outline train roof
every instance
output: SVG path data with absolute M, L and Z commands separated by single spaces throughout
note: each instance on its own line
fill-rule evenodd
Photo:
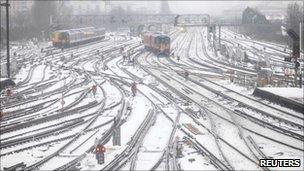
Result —
M 151 36 L 155 37 L 164 38 L 171 38 L 167 35 L 163 34 L 156 32 L 157 33 L 149 32 L 145 32 L 147 33 L 143 33 L 143 35 Z
M 71 29 L 59 30 L 54 31 L 56 32 L 72 32 L 87 31 L 91 31 L 95 29 L 94 27 L 83 27 L 85 28 L 79 28 Z
M 162 37 L 166 37 L 171 38 L 167 35 L 162 34 L 158 36 Z

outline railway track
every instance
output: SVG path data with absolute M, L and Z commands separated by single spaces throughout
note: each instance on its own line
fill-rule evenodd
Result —
M 120 168 L 129 160 L 136 155 L 141 144 L 145 136 L 149 129 L 152 125 L 153 121 L 155 118 L 155 114 L 153 110 L 151 111 L 149 111 L 147 116 L 141 124 L 134 135 L 132 137 L 130 142 L 128 142 L 128 147 L 121 153 L 117 156 L 116 156 L 114 160 L 113 160 L 105 166 L 102 170 L 116 170 Z
M 7 124 L 5 127 L 1 128 L 1 133 L 7 134 L 11 131 L 20 130 L 20 134 L 16 134 L 12 136 L 7 136 L 1 144 L 1 149 L 5 151 L 1 156 L 6 156 L 11 154 L 46 145 L 51 143 L 68 140 L 68 143 L 51 155 L 38 162 L 27 167 L 28 170 L 44 167 L 47 162 L 57 156 L 74 142 L 82 133 L 74 134 L 69 130 L 73 130 L 77 127 L 87 124 L 87 127 L 83 128 L 83 132 L 88 132 L 97 130 L 106 124 L 101 125 L 95 122 L 98 118 L 96 113 L 89 113 L 87 111 L 92 111 L 94 108 L 103 106 L 104 102 L 100 103 L 96 101 L 92 103 L 85 104 L 81 102 L 90 94 L 91 89 L 86 89 L 83 91 L 79 91 L 79 96 L 61 110 L 62 111 L 56 110 L 47 115 L 43 114 L 43 117 L 39 118 L 28 118 L 21 121 L 21 116 L 27 116 L 28 114 L 32 114 L 43 109 L 52 109 L 48 108 L 54 105 L 54 101 L 49 101 L 49 103 L 44 103 L 44 102 L 28 107 L 29 111 L 19 113 L 20 120 L 19 124 L 13 123 L 11 125 Z M 92 82 L 100 86 L 98 81 L 93 78 L 90 73 L 84 70 L 74 70 L 73 68 L 65 66 L 63 68 L 60 61 L 56 61 L 61 58 L 63 54 L 54 55 L 52 62 L 46 62 L 48 66 L 62 70 L 68 70 L 72 71 L 76 74 L 76 78 L 83 74 L 85 79 L 81 82 L 75 83 L 76 80 L 70 79 L 72 83 L 55 89 L 48 82 L 54 83 L 53 79 L 45 79 L 46 77 L 45 73 L 42 73 L 42 80 L 39 81 L 32 84 L 27 84 L 31 79 L 34 69 L 29 72 L 27 80 L 22 82 L 18 88 L 23 88 L 23 93 L 27 93 L 30 98 L 28 98 L 17 105 L 29 105 L 37 99 L 54 97 L 58 94 L 62 93 L 66 94 L 70 91 L 85 84 L 91 84 Z M 117 45 L 104 48 L 102 52 L 106 55 L 115 51 L 118 51 L 121 46 L 128 46 L 133 44 L 127 43 L 123 40 L 119 40 L 122 42 Z M 90 47 L 86 47 L 81 54 L 76 54 L 78 58 L 89 59 L 93 56 L 83 56 L 88 53 L 86 51 L 93 52 L 102 46 L 100 44 L 94 48 Z M 104 110 L 99 111 L 101 112 L 110 111 L 118 107 L 119 103 L 123 103 L 122 107 L 126 105 L 122 102 L 112 104 Z M 52 134 L 60 132 L 62 133 L 66 131 L 71 133 L 66 134 L 57 138 Z M 38 140 L 46 139 L 39 143 L 34 143 L 34 146 L 28 143 L 34 139 L 40 139 Z M 41 95 L 35 92 L 47 88 L 51 88 L 49 92 L 45 92 Z M 53 121 L 68 117 L 73 119 L 67 119 L 59 125 L 59 124 Z M 10 101 L 8 104 L 10 108 L 18 107 L 14 102 Z M 52 125 L 42 127 L 42 123 L 56 123 Z M 6 122 L 18 115 L 12 115 L 6 118 Z M 35 91 L 31 91 L 29 87 L 34 85 L 37 86 Z M 109 129 L 107 136 L 107 140 L 111 135 L 113 130 Z M 66 64 L 73 59 L 65 58 Z M 16 148 L 16 150 L 11 149 L 11 147 L 19 146 L 23 148 Z M 82 113 L 84 112 L 88 113 L 80 117 L 78 113 Z M 126 110 L 121 110 L 118 115 L 119 116 Z M 72 151 L 78 150 L 77 146 Z M 66 50 L 65 55 L 70 54 Z M 12 110 L 12 114 L 18 112 Z M 30 96 L 33 94 L 37 94 L 36 96 Z M 53 99 L 57 102 L 58 102 L 58 99 Z M 36 127 L 41 129 L 32 129 Z M 75 94 L 75 90 L 74 92 L 69 94 Z M 104 93 L 106 92 L 102 89 Z
M 285 143 L 285 145 L 286 145 L 286 144 Z
M 121 117 L 126 113 L 126 109 L 127 107 L 124 100 L 121 99 L 121 106 L 117 115 L 115 120 L 116 120 L 110 127 L 103 135 L 99 140 L 98 138 L 98 144 L 102 144 L 103 145 L 107 143 L 110 139 L 110 138 L 113 133 L 114 129 L 122 124 L 122 122 Z M 95 146 L 94 145 L 89 148 L 83 153 L 69 162 L 55 169 L 56 170 L 67 170 L 76 166 L 81 160 L 85 158 L 85 157 L 88 153 L 92 153 L 94 150 Z M 117 86 L 117 85 L 114 81 L 113 83 L 112 81 L 113 85 Z M 120 92 L 121 94 L 125 94 L 121 91 Z M 124 97 L 123 95 L 122 98 Z M 120 90 L 119 88 L 118 90 Z
M 84 156 L 85 158 L 85 154 L 81 155 L 70 162 L 64 165 L 57 169 L 63 169 L 63 168 L 67 169 L 71 167 L 74 167 L 76 163 L 82 159 Z M 99 140 L 105 143 L 106 142 L 109 140 L 109 136 L 110 137 L 114 127 L 118 125 L 114 125 L 114 126 L 113 128 L 113 124 L 110 129 L 106 132 L 108 133 L 105 133 L 103 138 Z M 121 113 L 118 116 L 119 121 L 121 116 L 121 115 L 124 111 L 122 108 L 119 113 Z M 88 150 L 86 151 L 88 152 L 93 150 L 93 147 L 92 147 Z M 124 104 L 124 100 L 123 102 L 122 100 L 123 104 L 122 106 L 126 106 Z M 87 73 L 89 73 L 88 71 Z
M 254 117 L 250 115 L 240 111 L 239 109 L 231 110 L 231 108 L 225 106 L 220 104 L 220 102 L 214 100 L 211 98 L 215 98 L 219 92 L 211 89 L 212 88 L 207 87 L 207 89 L 209 89 L 215 93 L 215 95 L 206 97 L 208 96 L 205 95 L 209 93 L 201 88 L 203 87 L 196 87 L 199 89 L 194 90 L 192 85 L 188 85 L 186 86 L 187 88 L 183 90 L 186 91 L 187 94 L 199 94 L 207 98 L 207 101 L 211 101 L 216 104 L 220 107 L 225 109 L 225 111 L 230 111 L 228 112 L 234 113 L 240 116 L 245 117 L 255 122 L 268 127 L 271 129 L 275 130 L 283 134 L 290 136 L 299 140 L 303 139 L 303 135 L 282 128 L 271 123 L 266 122 L 259 118 Z M 170 75 L 167 74 L 162 72 L 162 74 L 158 74 L 162 77 L 165 77 L 170 80 L 174 80 L 174 82 L 181 84 L 183 84 L 180 80 L 182 77 L 180 73 L 175 73 L 180 77 L 178 81 L 177 79 L 172 77 L 172 74 Z M 287 122 L 284 118 L 279 118 L 276 116 L 272 116 L 274 115 L 264 112 L 262 113 L 267 115 L 267 114 L 273 118 L 279 120 L 283 122 Z M 291 121 L 287 124 L 294 126 L 300 125 L 300 129 L 302 129 L 301 124 L 298 124 L 294 122 Z M 189 81 L 193 81 L 196 85 L 203 86 L 198 82 L 189 78 Z M 246 107 L 251 108 L 249 105 Z M 195 92 L 191 93 L 191 91 Z M 260 110 L 256 111 L 259 112 Z M 224 93 L 220 94 L 221 95 Z M 231 103 L 226 103 L 229 104 Z
M 243 106 L 245 106 L 260 113 L 269 117 L 271 117 L 275 120 L 278 120 L 287 124 L 292 127 L 296 127 L 301 130 L 303 130 L 303 115 L 299 114 L 293 114 L 285 110 L 284 111 L 273 107 L 264 103 L 262 103 L 257 100 L 248 97 L 219 85 L 206 79 L 202 76 L 199 76 L 199 74 L 197 74 L 190 77 L 195 77 L 196 79 L 189 78 L 191 81 L 221 96 L 231 100 L 231 99 L 235 100 Z M 175 62 L 175 64 L 179 66 L 179 69 L 186 71 L 186 70 L 182 68 L 182 66 Z M 172 70 L 176 72 L 176 70 L 168 65 L 163 63 L 163 64 L 167 66 Z M 199 81 L 197 80 L 205 80 L 203 81 Z M 176 74 L 183 75 L 179 73 L 178 73 Z M 289 118 L 291 119 L 285 119 L 287 118 L 285 117 Z M 266 110 L 261 110 L 261 109 L 265 109 Z M 299 122 L 294 122 L 297 121 Z
M 3 129 L 7 135 L 2 141 L 0 149 L 5 151 L 1 156 L 7 156 L 57 142 L 63 142 L 52 153 L 27 166 L 26 170 L 41 169 L 50 169 L 50 163 L 57 163 L 51 168 L 57 170 L 65 170 L 74 169 L 94 152 L 95 147 L 92 143 L 95 137 L 98 138 L 98 144 L 106 145 L 110 140 L 114 130 L 123 125 L 130 114 L 129 107 L 126 101 L 130 95 L 129 88 L 132 82 L 136 82 L 140 85 L 139 92 L 153 104 L 154 108 L 150 111 L 128 143 L 124 150 L 104 165 L 103 170 L 117 170 L 127 166 L 131 170 L 135 170 L 140 159 L 139 153 L 147 134 L 154 124 L 156 117 L 160 114 L 172 123 L 172 129 L 165 147 L 159 152 L 160 156 L 151 169 L 158 169 L 163 162 L 166 170 L 181 170 L 176 150 L 177 143 L 174 139 L 178 132 L 184 136 L 184 141 L 190 142 L 195 150 L 212 165 L 219 170 L 233 170 L 237 168 L 226 153 L 234 152 L 249 166 L 258 166 L 258 158 L 269 158 L 250 135 L 254 134 L 290 148 L 297 150 L 304 150 L 296 143 L 304 138 L 293 131 L 289 131 L 273 123 L 269 123 L 251 115 L 248 111 L 239 110 L 244 108 L 249 109 L 280 123 L 295 128 L 299 126 L 295 124 L 294 119 L 303 120 L 303 116 L 265 104 L 236 92 L 207 79 L 199 73 L 199 70 L 215 72 L 219 74 L 224 73 L 216 67 L 209 65 L 194 64 L 197 59 L 189 58 L 189 49 L 194 47 L 197 55 L 198 37 L 196 33 L 191 36 L 185 34 L 181 36 L 171 35 L 175 37 L 172 42 L 175 46 L 175 41 L 183 41 L 179 48 L 174 49 L 174 53 L 181 54 L 185 59 L 180 62 L 175 62 L 171 59 L 157 58 L 149 53 L 143 52 L 142 46 L 135 41 L 126 43 L 127 38 L 123 38 L 118 45 L 102 47 L 98 45 L 90 47 L 86 47 L 74 54 L 75 58 L 68 57 L 72 50 L 67 50 L 54 56 L 53 61 L 49 60 L 47 65 L 62 71 L 70 71 L 69 74 L 63 72 L 63 75 L 72 80 L 71 84 L 54 89 L 55 78 L 47 78 L 45 70 L 40 81 L 31 83 L 25 82 L 20 86 L 30 98 L 23 100 L 19 105 L 31 105 L 31 107 L 23 107 L 28 111 L 15 110 L 16 106 L 15 102 L 8 102 L 8 109 L 19 118 L 20 123 L 9 123 L 14 117 L 6 117 L 7 124 Z M 234 130 L 238 130 L 236 134 L 240 134 L 242 141 L 251 152 L 244 151 L 229 140 L 227 142 L 227 136 L 220 134 L 220 129 L 215 127 L 220 123 L 226 125 L 232 125 Z M 51 108 L 59 99 L 45 100 L 55 96 L 65 93 L 65 98 L 74 95 L 79 95 L 60 111 Z M 118 50 L 123 46 L 128 49 L 132 50 L 136 64 L 133 68 L 128 62 L 123 62 Z M 88 87 L 96 84 L 103 93 L 103 98 L 86 104 L 82 102 L 89 97 L 92 92 Z M 285 136 L 289 139 L 281 142 L 275 137 L 270 137 L 256 129 L 251 129 L 250 126 L 257 124 L 260 128 L 267 129 Z M 183 124 L 185 118 L 195 126 L 205 131 L 208 135 L 196 135 Z M 120 98 L 118 102 L 109 97 L 114 94 L 107 94 L 111 89 L 105 91 L 103 84 L 112 85 L 119 93 Z M 209 146 L 203 143 L 201 137 L 207 138 L 211 137 L 212 143 L 218 151 L 210 150 Z M 185 79 L 181 73 L 182 71 L 194 69 L 196 73 Z M 281 113 L 280 118 L 265 112 L 260 109 L 265 107 L 275 113 Z M 49 114 L 40 116 L 36 118 L 34 114 L 40 115 L 34 110 L 49 110 Z M 104 55 L 103 62 L 95 53 L 98 48 Z M 156 82 L 150 83 L 144 78 L 148 73 Z M 202 113 L 197 114 L 190 110 L 192 106 L 199 109 Z M 31 145 L 27 143 L 34 139 L 45 140 Z M 51 89 L 44 95 L 35 92 L 44 89 Z M 243 118 L 248 125 L 240 124 L 236 118 Z M 99 123 L 103 116 L 112 118 L 105 122 Z M 79 86 L 87 86 L 85 90 L 74 91 Z M 37 104 L 31 104 L 37 99 L 45 99 Z M 69 157 L 60 164 L 54 161 Z M 34 90 L 26 87 L 30 85 L 38 86 Z M 290 139 L 295 140 L 295 144 L 286 143 Z M 81 78 L 80 82 L 73 81 L 73 76 L 77 79 Z M 64 136 L 54 135 L 54 132 L 64 134 Z M 16 130 L 20 131 L 14 135 L 10 133 Z M 168 112 L 168 107 L 177 113 Z M 60 123 L 54 121 L 65 118 Z M 146 88 L 150 91 L 142 91 L 141 88 Z M 52 123 L 44 127 L 43 123 Z M 109 68 L 102 71 L 105 65 Z M 201 120 L 207 116 L 206 122 Z M 285 119 L 288 114 L 291 119 Z M 66 55 L 61 62 L 62 55 Z M 253 104 L 259 107 L 252 108 Z M 212 127 L 208 127 L 209 123 Z

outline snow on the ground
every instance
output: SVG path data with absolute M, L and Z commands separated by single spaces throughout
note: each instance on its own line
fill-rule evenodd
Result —
M 132 108 L 132 110 L 130 116 L 129 116 L 126 121 L 128 121 L 122 125 L 121 128 L 121 140 L 122 144 L 125 144 L 130 141 L 130 139 L 134 134 L 147 115 L 149 110 L 151 109 L 151 105 L 149 101 L 141 95 L 139 94 L 137 94 L 134 98 L 129 101 L 129 103 Z
M 189 147 L 190 146 L 184 145 L 183 148 L 183 153 L 184 157 L 180 159 L 179 158 L 181 168 L 184 170 L 217 170 L 216 167 L 209 162 L 208 159 L 205 158 L 194 149 Z
M 43 59 L 43 55 L 39 51 L 39 46 L 32 45 L 32 56 L 27 58 L 25 64 L 33 59 L 34 63 L 22 67 L 15 80 L 17 84 L 26 78 L 33 64 L 38 65 L 33 72 L 33 76 L 29 83 L 13 91 L 19 92 L 28 88 L 56 80 L 59 80 L 55 84 L 44 89 L 44 93 L 53 91 L 72 81 L 75 85 L 84 78 L 59 66 L 64 66 L 85 71 L 94 71 L 94 66 L 98 59 L 94 53 L 97 49 L 102 50 L 109 49 L 120 44 L 109 41 L 82 47 L 76 50 L 66 50 L 61 54 L 55 54 L 53 58 Z M 215 123 L 214 128 L 208 116 L 199 117 L 198 121 L 206 127 L 198 126 L 188 115 L 182 113 L 179 124 L 183 129 L 190 131 L 183 124 L 191 124 L 203 134 L 193 135 L 201 144 L 221 160 L 225 162 L 222 156 L 223 152 L 236 170 L 259 169 L 257 165 L 249 161 L 233 149 L 221 141 L 217 147 L 216 138 L 206 130 L 210 129 L 246 155 L 253 159 L 252 155 L 240 137 L 236 126 L 218 117 L 211 115 Z M 106 145 L 105 165 L 98 165 L 94 154 L 88 154 L 81 162 L 80 168 L 86 170 L 100 170 L 124 150 L 134 134 L 147 115 L 152 103 L 139 92 L 136 97 L 126 97 L 126 103 L 133 107 L 130 115 L 125 117 L 126 121 L 121 127 L 121 146 L 112 146 L 112 137 Z M 261 149 L 267 156 L 275 158 L 303 158 L 302 151 L 296 150 L 268 139 L 264 138 L 245 129 L 249 129 L 268 137 L 295 147 L 303 149 L 301 142 L 290 137 L 256 124 L 237 115 L 233 115 L 238 123 L 243 127 L 244 135 L 251 135 Z M 225 70 L 231 68 L 211 61 L 203 54 L 202 41 L 206 41 L 207 53 L 214 59 L 214 55 L 205 39 L 195 32 L 178 36 L 172 43 L 172 48 L 177 47 L 182 49 L 178 52 L 176 48 L 176 54 L 182 55 L 179 63 L 184 65 L 184 69 L 207 76 L 222 76 L 186 58 L 187 56 L 204 64 Z M 160 158 L 167 145 L 173 124 L 163 113 L 157 113 L 156 122 L 147 133 L 137 155 L 136 170 L 149 170 Z M 101 73 L 115 74 L 132 79 L 119 68 L 117 64 L 124 67 L 142 79 L 138 85 L 139 90 L 156 103 L 171 119 L 175 119 L 179 111 L 176 106 L 182 103 L 173 104 L 143 84 L 157 84 L 155 79 L 141 70 L 137 66 L 133 67 L 121 62 L 122 57 L 116 51 L 107 55 L 114 58 L 107 63 L 109 70 L 102 71 L 102 61 L 98 67 Z M 78 156 L 94 144 L 96 138 L 100 138 L 112 123 L 103 127 L 87 132 L 82 132 L 81 136 L 64 151 L 41 167 L 42 171 L 56 168 Z M 67 140 L 1 157 L 1 169 L 16 164 L 16 161 L 23 161 L 28 165 L 36 162 L 47 156 L 66 143 Z M 1 135 L 2 139 L 18 135 L 26 136 L 61 126 L 55 124 L 84 116 L 86 121 L 94 117 L 101 106 L 99 105 L 80 113 L 78 113 L 31 127 Z M 184 144 L 183 157 L 177 160 L 183 170 L 215 170 L 216 168 L 201 154 L 188 145 Z M 76 107 L 86 104 L 95 100 L 99 102 L 105 100 L 105 108 L 111 106 L 120 101 L 122 97 L 118 89 L 107 81 L 101 86 L 106 93 L 105 99 L 98 86 L 96 98 L 90 92 Z M 168 83 L 192 99 L 197 103 L 203 104 L 212 111 L 231 121 L 230 115 L 213 105 L 200 95 L 184 93 L 185 89 L 194 89 L 206 96 L 214 97 L 204 90 L 188 82 L 188 88 L 182 86 L 176 81 L 172 80 Z M 16 147 L 4 149 L 0 152 L 8 152 L 64 137 L 79 134 L 89 122 L 87 123 L 62 133 L 55 133 L 49 137 L 25 143 Z M 290 98 L 301 98 L 303 103 L 303 89 L 291 88 L 263 88 L 264 90 Z M 91 81 L 85 85 L 66 92 L 64 100 L 66 107 L 76 100 L 82 92 L 89 90 L 95 82 Z M 108 121 L 117 115 L 120 105 L 113 109 L 102 112 L 90 128 Z M 154 65 L 169 66 L 176 70 L 180 70 L 180 67 L 174 66 L 174 62 L 178 63 L 176 59 L 156 58 L 147 58 L 148 62 Z M 226 87 L 251 97 L 253 89 L 248 89 L 224 80 L 217 82 Z M 46 113 L 48 114 L 61 107 L 59 100 L 51 107 L 32 114 L 41 117 Z M 40 99 L 5 111 L 10 111 L 28 107 L 46 101 L 46 99 Z M 282 59 L 274 54 L 283 54 L 277 50 L 267 48 L 267 52 L 271 53 L 272 58 L 278 61 Z M 158 68 L 153 72 L 167 82 L 166 77 L 158 71 L 165 68 Z M 227 31 L 225 34 L 243 39 L 247 37 Z M 242 39 L 241 43 L 248 48 L 252 47 L 252 43 Z M 59 68 L 53 69 L 44 64 L 47 60 Z M 99 75 L 91 78 L 100 83 L 104 80 Z M 184 82 L 183 78 L 170 71 L 170 75 L 174 74 L 177 80 Z M 181 106 L 183 109 L 189 108 L 197 112 L 196 106 Z M 116 41 L 121 41 L 120 45 L 127 44 L 121 36 Z M 57 93 L 49 98 L 58 99 L 62 96 Z M 184 49 L 192 41 L 189 53 Z M 33 96 L 42 94 L 41 91 L 29 94 Z M 283 49 L 270 44 L 264 44 L 274 48 Z M 84 143 L 77 150 L 73 151 L 80 143 Z M 72 51 L 75 59 L 69 59 Z M 262 45 L 255 45 L 258 49 L 262 49 Z M 73 95 L 69 94 L 82 90 L 83 91 Z M 178 135 L 185 136 L 178 129 Z M 64 55 L 65 61 L 59 59 Z M 222 154 L 219 150 L 219 146 L 223 150 Z M 221 60 L 221 55 L 215 60 Z M 129 163 L 123 168 L 129 168 Z M 139 41 L 138 37 L 132 41 Z M 26 54 L 27 50 L 21 50 Z M 302 169 L 304 163 L 302 159 Z M 43 75 L 45 69 L 45 78 Z M 165 86 L 157 85 L 163 88 Z M 273 168 L 285 170 L 281 168 Z
M 301 161 L 301 167 L 274 167 L 276 168 L 271 167 L 268 169 L 273 170 L 303 170 L 304 168 L 303 151 L 299 150 L 296 150 L 285 146 L 281 144 L 277 143 L 265 138 L 252 133 L 247 132 L 249 131 L 243 131 L 245 132 L 251 136 L 258 146 L 261 151 L 269 158 L 280 159 L 300 159 Z
M 44 70 L 46 66 L 44 65 L 38 65 L 35 69 L 31 79 L 29 83 L 36 83 L 40 81 L 42 81 L 43 77 Z
M 101 86 L 104 90 L 106 94 L 106 102 L 105 107 L 109 107 L 117 103 L 121 100 L 122 96 L 117 88 L 107 81 L 108 82 L 106 82 Z
M 99 170 L 103 168 L 103 167 L 114 159 L 116 155 L 120 154 L 127 146 L 127 144 L 147 115 L 149 110 L 151 109 L 151 105 L 149 101 L 141 95 L 139 94 L 131 99 L 129 102 L 130 106 L 131 104 L 132 110 L 130 116 L 129 116 L 124 124 L 120 126 L 121 134 L 121 146 L 113 146 L 112 143 L 112 139 L 105 145 L 106 149 L 111 149 L 106 151 L 105 156 L 105 163 L 102 165 L 98 165 L 96 159 L 95 161 L 95 165 L 93 160 L 89 158 L 90 154 L 85 158 L 82 160 L 81 165 L 82 169 Z
M 154 165 L 160 158 L 163 152 L 167 146 L 172 128 L 172 124 L 163 114 L 159 113 L 157 116 L 155 123 L 150 129 L 146 136 L 140 149 L 137 157 L 136 166 L 135 170 L 150 170 Z
M 235 118 L 240 125 L 241 126 L 244 128 L 243 130 L 247 129 L 262 135 L 268 137 L 268 138 L 276 140 L 276 141 L 284 143 L 296 148 L 300 149 L 304 149 L 304 143 L 299 140 L 291 137 L 287 135 L 283 135 L 283 134 L 276 131 L 263 126 L 261 126 L 252 122 L 249 120 L 244 118 L 237 115 L 235 115 Z
M 248 87 L 244 87 L 244 86 L 229 82 L 231 81 L 229 80 L 209 79 L 213 81 L 214 81 L 219 84 L 227 88 L 242 94 L 247 96 L 253 99 L 257 100 L 266 104 L 274 107 L 281 110 L 285 111 L 289 113 L 291 113 L 295 115 L 301 116 L 301 113 L 299 113 L 293 110 L 282 106 L 269 101 L 264 99 L 261 99 L 257 97 L 252 95 L 254 90 L 254 88 Z M 276 89 L 278 87 L 269 87 L 269 89 L 273 89 L 272 88 Z M 286 89 L 285 88 L 282 88 L 282 89 Z M 265 88 L 264 86 L 263 90 Z M 287 89 L 289 89 L 290 88 L 286 88 Z M 267 87 L 266 89 L 268 89 Z M 291 89 L 293 89 L 292 87 Z M 302 97 L 303 99 L 303 96 Z
M 215 127 L 214 131 L 217 132 L 218 136 L 225 140 L 226 141 L 231 145 L 236 146 L 238 150 L 242 152 L 245 155 L 253 160 L 255 160 L 254 156 L 253 155 L 247 147 L 243 139 L 240 135 L 240 132 L 236 126 L 230 123 L 219 118 L 214 118 L 213 120 L 215 124 L 214 129 Z M 230 147 L 225 143 L 221 141 L 220 142 L 220 147 L 221 147 L 224 154 L 222 155 L 224 155 L 235 170 L 244 170 L 246 167 L 253 168 L 257 169 L 257 166 L 239 153 Z M 210 116 L 213 117 L 215 116 Z
M 1 161 L 0 170 L 3 170 L 4 167 L 9 167 L 19 163 L 22 161 L 23 162 L 28 166 L 37 162 L 41 160 L 51 154 L 57 150 L 62 146 L 66 144 L 69 140 L 70 139 L 58 142 L 57 142 L 43 146 L 33 149 L 31 149 L 16 153 L 4 156 L 1 156 Z M 1 153 L 3 153 L 3 150 L 1 150 Z
M 280 96 L 292 99 L 300 102 L 304 102 L 303 99 L 303 92 L 304 94 L 303 88 L 291 87 L 262 87 L 258 89 L 260 89 L 271 93 Z

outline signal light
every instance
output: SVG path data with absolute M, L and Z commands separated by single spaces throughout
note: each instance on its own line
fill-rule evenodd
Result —
M 104 152 L 105 154 L 106 149 L 103 145 L 99 144 L 99 146 L 98 144 L 95 150 L 96 152 L 96 157 L 98 164 L 103 164 L 105 159 Z
M 102 153 L 106 152 L 106 148 L 104 146 L 100 145 L 99 144 L 96 148 L 96 153 Z

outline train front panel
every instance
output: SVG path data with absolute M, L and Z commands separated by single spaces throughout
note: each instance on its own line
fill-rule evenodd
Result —
M 51 37 L 52 43 L 54 47 L 60 47 L 61 46 L 60 33 L 61 32 L 53 32 L 51 35 Z

